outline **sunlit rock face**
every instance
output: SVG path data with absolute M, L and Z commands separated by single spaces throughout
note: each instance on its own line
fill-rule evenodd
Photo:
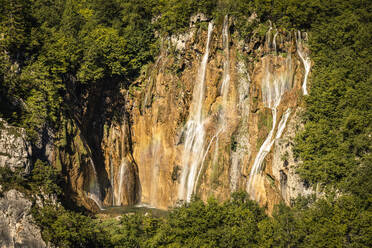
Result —
M 89 180 L 82 176 L 81 190 L 87 197 L 85 206 L 91 206 L 94 194 L 100 196 L 95 200 L 101 207 L 142 204 L 164 209 L 174 206 L 180 201 L 189 201 L 194 194 L 205 200 L 212 195 L 220 200 L 228 199 L 233 191 L 244 190 L 254 199 L 271 211 L 274 205 L 283 200 L 289 204 L 291 198 L 309 191 L 295 175 L 294 168 L 299 161 L 295 162 L 291 153 L 296 130 L 292 127 L 301 125 L 297 109 L 309 88 L 310 67 L 309 52 L 306 48 L 306 34 L 292 33 L 277 29 L 271 23 L 265 36 L 256 31 L 244 41 L 238 39 L 239 35 L 235 32 L 233 19 L 226 16 L 223 21 L 218 23 L 206 18 L 199 18 L 200 25 L 192 24 L 186 33 L 162 39 L 160 53 L 153 63 L 146 67 L 139 78 L 127 89 L 121 89 L 120 96 L 123 110 L 116 120 L 102 126 L 102 136 L 100 148 L 102 152 L 102 163 L 94 158 L 95 173 L 90 165 L 85 166 Z M 99 191 L 94 187 L 86 184 L 99 185 Z M 283 148 L 283 139 L 289 146 Z M 287 159 L 285 168 L 281 159 Z M 283 157 L 288 152 L 288 158 Z
M 24 129 L 11 126 L 6 122 L 0 118 L 0 167 L 6 167 L 10 168 L 13 172 L 18 169 L 25 173 L 29 173 L 31 168 L 31 158 L 32 154 L 31 143 L 27 139 L 26 133 Z
M 266 156 L 270 151 L 276 139 L 280 138 L 286 126 L 286 124 L 291 113 L 291 109 L 283 104 L 282 107 L 286 108 L 278 123 L 278 108 L 281 103 L 283 96 L 292 89 L 294 74 L 291 54 L 284 59 L 279 57 L 267 55 L 262 60 L 262 71 L 260 72 L 262 75 L 261 84 L 262 100 L 265 108 L 270 109 L 272 113 L 271 118 L 271 128 L 267 136 L 264 140 L 257 153 L 251 169 L 247 185 L 247 191 L 253 199 L 259 201 L 265 194 L 265 186 L 264 188 L 265 179 L 262 173 Z
M 112 124 L 110 128 L 105 127 L 104 138 L 102 144 L 102 148 L 104 152 L 105 164 L 105 169 L 109 177 L 111 189 L 104 200 L 105 205 L 108 206 L 134 205 L 139 200 L 139 188 L 138 171 L 137 166 L 132 156 L 131 147 L 131 140 L 130 138 L 131 134 L 127 118 L 123 116 L 121 125 Z M 126 115 L 125 111 L 123 115 Z
M 293 117 L 300 100 L 304 78 L 304 71 L 303 63 L 296 52 L 298 47 L 293 34 L 282 32 L 273 28 L 261 39 L 252 38 L 257 44 L 243 44 L 234 39 L 230 32 L 231 22 L 227 16 L 221 26 L 209 23 L 204 29 L 190 29 L 190 33 L 181 37 L 189 37 L 184 48 L 178 50 L 175 43 L 175 54 L 168 54 L 168 49 L 163 49 L 158 59 L 137 83 L 142 87 L 131 96 L 131 109 L 133 149 L 133 157 L 137 164 L 141 190 L 140 201 L 156 207 L 165 208 L 172 206 L 179 200 L 188 201 L 194 193 L 203 199 L 214 196 L 221 200 L 227 199 L 233 191 L 241 189 L 248 191 L 252 198 L 271 209 L 275 203 L 295 196 L 304 190 L 290 191 L 288 182 L 296 181 L 294 171 L 291 175 L 273 173 L 273 152 L 278 149 L 277 144 L 287 132 L 287 126 Z M 285 196 L 282 190 L 289 192 L 290 196 Z

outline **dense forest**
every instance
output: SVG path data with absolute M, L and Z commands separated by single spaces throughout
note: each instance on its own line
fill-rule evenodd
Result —
M 304 100 L 304 130 L 296 136 L 295 153 L 303 162 L 297 173 L 311 186 L 320 188 L 325 194 L 319 200 L 314 197 L 296 199 L 290 207 L 279 204 L 271 217 L 243 192 L 235 193 L 230 201 L 219 203 L 212 198 L 206 203 L 198 199 L 171 210 L 164 216 L 135 214 L 125 215 L 119 220 L 100 220 L 80 209 L 70 209 L 62 205 L 54 206 L 34 207 L 33 212 L 35 220 L 42 229 L 43 238 L 60 247 L 372 247 L 371 179 L 372 175 L 372 110 L 372 47 L 372 2 L 367 0 L 333 0 L 329 1 L 311 0 L 144 0 L 83 0 L 0 0 L 0 116 L 13 125 L 26 128 L 30 141 L 35 140 L 38 133 L 45 125 L 54 130 L 60 130 L 63 122 L 74 116 L 76 94 L 103 82 L 109 82 L 120 88 L 128 88 L 148 63 L 153 62 L 159 51 L 160 37 L 182 32 L 188 27 L 190 18 L 194 13 L 203 13 L 213 20 L 221 20 L 227 14 L 235 18 L 235 28 L 241 39 L 249 39 L 256 24 L 248 21 L 252 13 L 256 13 L 261 23 L 270 21 L 283 28 L 308 32 L 311 57 L 314 63 L 309 93 Z M 0 179 L 3 189 L 15 187 L 27 192 L 43 188 L 45 192 L 61 196 L 60 172 L 36 158 L 30 177 L 14 176 L 8 169 L 0 168 Z

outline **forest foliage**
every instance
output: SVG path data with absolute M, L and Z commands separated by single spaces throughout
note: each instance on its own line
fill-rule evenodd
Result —
M 170 211 L 167 216 L 161 217 L 150 214 L 129 213 L 118 218 L 95 219 L 78 213 L 53 206 L 48 206 L 41 209 L 36 209 L 35 218 L 43 229 L 43 238 L 54 243 L 60 247 L 169 247 L 204 247 L 208 248 L 223 247 L 229 248 L 252 247 L 301 247 L 305 248 L 318 247 L 371 247 L 371 214 L 367 211 L 359 211 L 365 207 L 363 202 L 352 196 L 345 196 L 335 199 L 322 199 L 315 202 L 311 199 L 299 199 L 291 208 L 282 204 L 277 206 L 272 217 L 266 215 L 264 209 L 259 207 L 257 203 L 251 201 L 245 192 L 237 192 L 232 195 L 232 199 L 220 204 L 212 198 L 206 203 L 200 200 L 195 199 Z
M 31 138 L 35 136 L 45 124 L 59 130 L 61 121 L 71 108 L 65 100 L 67 94 L 73 94 L 80 87 L 92 87 L 99 82 L 120 82 L 125 88 L 139 75 L 143 66 L 153 61 L 160 47 L 159 37 L 185 31 L 188 27 L 190 16 L 200 12 L 217 21 L 227 14 L 235 18 L 235 27 L 242 39 L 249 40 L 254 28 L 248 18 L 255 12 L 261 24 L 270 21 L 283 28 L 307 31 L 313 64 L 310 83 L 309 96 L 305 96 L 304 130 L 296 138 L 295 153 L 304 162 L 298 169 L 299 175 L 312 186 L 325 190 L 326 196 L 321 199 L 300 199 L 290 208 L 280 205 L 271 217 L 266 216 L 260 208 L 241 195 L 230 201 L 219 204 L 212 199 L 207 203 L 196 200 L 171 212 L 168 217 L 162 218 L 136 215 L 123 217 L 120 221 L 101 222 L 92 218 L 63 208 L 46 207 L 35 212 L 36 219 L 43 228 L 43 237 L 62 247 L 371 247 L 371 199 L 372 185 L 369 179 L 372 175 L 371 137 L 372 103 L 372 63 L 371 34 L 372 2 L 365 0 L 333 0 L 329 1 L 311 0 L 199 0 L 82 0 L 0 0 L 0 116 L 15 125 L 26 127 Z M 48 167 L 37 161 L 31 178 L 13 177 L 10 171 L 0 169 L 0 178 L 2 185 L 24 187 L 30 191 L 43 187 L 48 192 L 60 192 L 55 183 L 58 176 Z M 49 180 L 45 185 L 44 178 Z

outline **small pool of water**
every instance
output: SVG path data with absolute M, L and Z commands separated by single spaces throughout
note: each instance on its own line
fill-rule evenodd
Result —
M 144 214 L 149 213 L 153 215 L 153 216 L 160 217 L 168 215 L 168 211 L 160 209 L 155 208 L 147 205 L 141 204 L 142 205 L 128 206 L 119 206 L 107 207 L 102 210 L 98 211 L 98 215 L 107 215 L 112 217 L 117 216 L 119 216 L 125 214 L 130 214 L 139 213 Z

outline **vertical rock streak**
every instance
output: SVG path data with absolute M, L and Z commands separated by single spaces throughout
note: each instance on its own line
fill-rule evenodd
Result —
M 230 78 L 230 61 L 229 40 L 229 19 L 227 15 L 226 15 L 224 19 L 223 27 L 222 32 L 223 43 L 225 56 L 224 65 L 224 69 L 223 80 L 221 90 L 221 94 L 223 98 L 223 111 L 222 115 L 223 115 L 222 121 L 223 127 L 226 123 L 225 122 L 225 110 L 227 99 L 228 92 L 229 88 Z
M 114 170 L 112 161 L 110 159 L 109 163 L 110 161 L 110 181 L 111 185 L 112 197 L 112 205 L 116 204 L 115 203 L 115 192 L 114 177 Z
M 205 81 L 207 62 L 208 62 L 210 38 L 213 30 L 213 23 L 210 21 L 208 28 L 208 33 L 206 47 L 198 73 L 197 83 L 194 87 L 193 97 L 189 117 L 185 127 L 185 144 L 182 159 L 183 168 L 178 192 L 178 199 L 189 201 L 194 188 L 196 173 L 204 154 L 204 143 L 205 133 L 202 113 L 202 109 L 205 93 Z
M 290 53 L 286 60 L 285 70 L 283 71 L 270 70 L 271 62 L 268 58 L 264 58 L 265 77 L 263 78 L 262 85 L 262 93 L 264 105 L 271 109 L 273 121 L 271 130 L 264 142 L 261 146 L 257 154 L 250 172 L 249 179 L 247 185 L 247 190 L 253 199 L 259 200 L 259 196 L 256 189 L 257 185 L 255 185 L 258 174 L 261 173 L 263 162 L 266 156 L 270 151 L 272 146 L 276 139 L 280 138 L 281 135 L 285 128 L 290 112 L 289 108 L 283 115 L 279 123 L 274 140 L 274 133 L 277 122 L 277 108 L 281 101 L 282 95 L 292 87 L 292 69 L 291 58 Z
M 239 185 L 239 181 L 241 174 L 241 166 L 244 162 L 244 156 L 249 156 L 250 152 L 249 135 L 248 120 L 249 122 L 250 105 L 249 101 L 250 99 L 249 92 L 251 80 L 245 64 L 243 61 L 240 61 L 237 68 L 239 77 L 238 88 L 239 97 L 238 98 L 238 107 L 240 112 L 241 118 L 241 125 L 239 125 L 238 129 L 232 141 L 234 149 L 232 149 L 231 157 L 230 180 L 230 189 L 232 193 L 237 190 Z
M 160 164 L 161 148 L 161 144 L 159 140 L 157 139 L 152 145 L 152 149 L 151 153 L 153 160 L 152 176 L 151 181 L 151 189 L 150 204 L 154 206 L 156 206 L 157 202 L 158 189 L 159 185 L 159 178 Z

